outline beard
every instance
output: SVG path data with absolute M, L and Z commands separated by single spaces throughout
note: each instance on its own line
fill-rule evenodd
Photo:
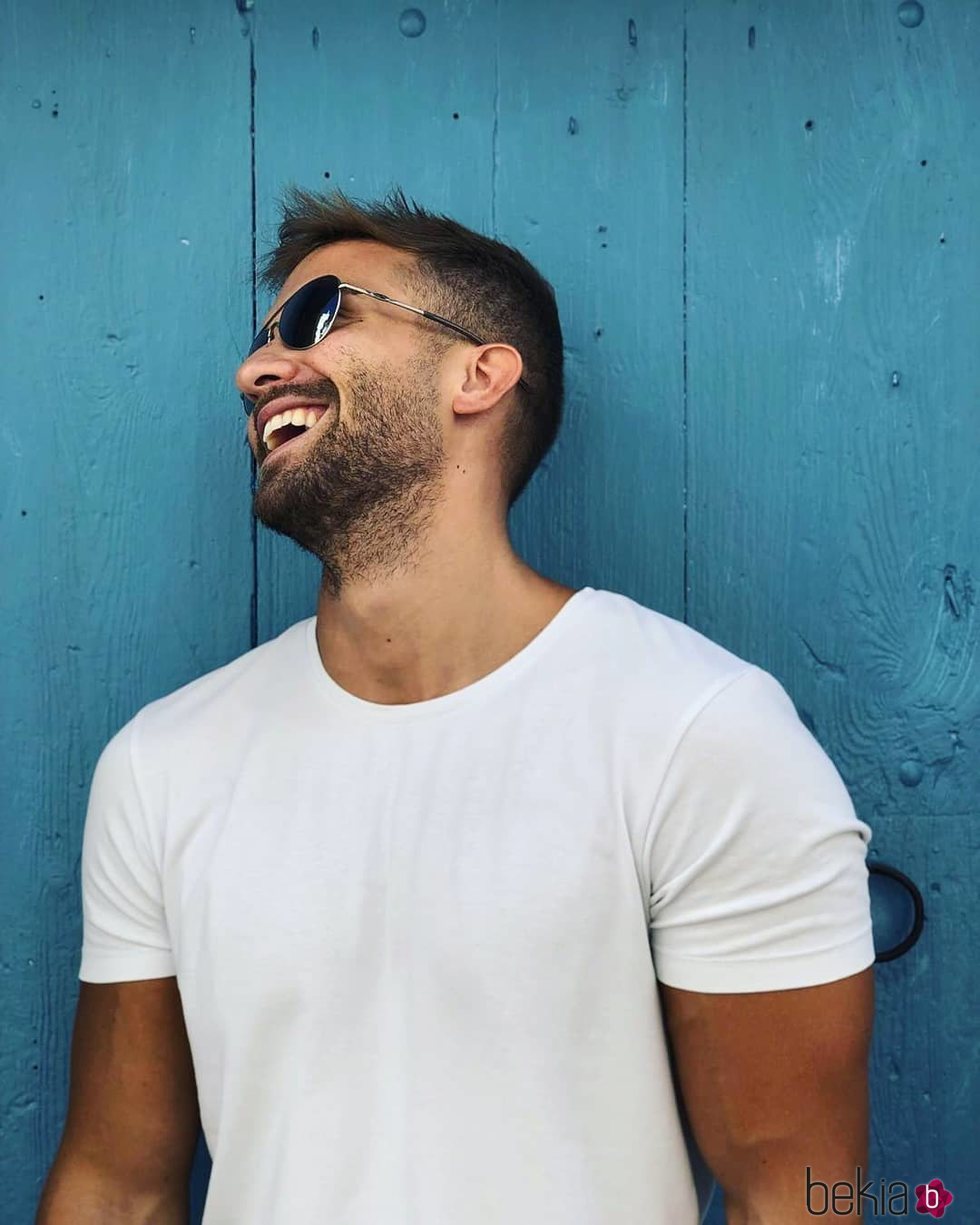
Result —
M 348 417 L 339 417 L 339 395 L 331 380 L 302 384 L 312 399 L 331 404 L 323 431 L 307 443 L 297 442 L 300 452 L 259 467 L 253 503 L 254 516 L 272 530 L 291 539 L 322 562 L 324 587 L 336 598 L 345 582 L 371 580 L 406 570 L 417 553 L 427 526 L 442 497 L 446 459 L 441 427 L 436 412 L 437 392 L 433 362 L 420 357 L 404 371 L 389 366 L 353 367 L 349 375 Z

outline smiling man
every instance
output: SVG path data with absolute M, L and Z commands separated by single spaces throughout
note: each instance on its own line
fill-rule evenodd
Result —
M 867 1057 L 873 1009 L 872 942 L 865 854 L 871 831 L 857 816 L 839 776 L 774 677 L 681 623 L 608 589 L 567 587 L 531 569 L 511 548 L 506 515 L 556 438 L 562 407 L 562 335 L 552 289 L 519 252 L 393 196 L 372 206 L 293 190 L 264 276 L 277 296 L 236 375 L 257 470 L 255 515 L 320 559 L 324 575 L 315 616 L 142 710 L 109 741 L 93 777 L 82 855 L 84 928 L 68 1119 L 39 1213 L 41 1225 L 183 1222 L 199 1119 L 213 1160 L 205 1225 L 696 1225 L 716 1177 L 733 1225 L 789 1225 L 806 1220 L 806 1182 L 849 1180 L 867 1163 Z

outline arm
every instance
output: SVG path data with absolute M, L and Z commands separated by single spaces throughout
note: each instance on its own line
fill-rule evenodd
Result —
M 700 1150 L 724 1192 L 728 1225 L 810 1225 L 815 1215 L 807 1206 L 807 1171 L 829 1189 L 812 1189 L 812 1206 L 819 1214 L 825 1203 L 835 1219 L 854 1219 L 856 1192 L 847 1205 L 843 1191 L 835 1204 L 826 1200 L 835 1181 L 845 1181 L 853 1188 L 858 1165 L 866 1182 L 868 1117 L 867 1061 L 874 1012 L 874 980 L 872 967 L 846 978 L 813 987 L 746 993 L 710 994 L 660 986 L 682 1101 Z
M 188 1218 L 188 1181 L 199 1129 L 199 1118 L 195 1079 L 176 977 L 113 983 L 81 982 L 72 1044 L 69 1104 L 63 1136 L 40 1201 L 36 1225 L 186 1225 Z

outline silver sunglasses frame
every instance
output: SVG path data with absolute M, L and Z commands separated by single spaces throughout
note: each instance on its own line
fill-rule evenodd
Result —
M 377 291 L 373 291 L 339 281 L 337 285 L 338 297 L 337 309 L 326 326 L 308 346 L 285 346 L 302 352 L 317 345 L 330 331 L 339 314 L 343 291 L 347 290 L 409 311 L 453 330 L 478 345 L 488 343 L 464 327 L 433 312 L 401 302 Z M 293 293 L 257 332 L 256 338 L 265 330 L 266 336 L 264 344 L 270 343 L 273 338 L 272 331 L 283 311 L 296 295 L 309 287 L 314 282 L 307 282 Z M 250 416 L 256 407 L 242 392 L 241 399 L 246 416 Z M 522 375 L 517 382 L 527 391 L 531 390 Z M 252 349 L 248 357 L 264 346 L 260 344 Z M 319 279 L 336 279 L 329 274 L 325 274 Z

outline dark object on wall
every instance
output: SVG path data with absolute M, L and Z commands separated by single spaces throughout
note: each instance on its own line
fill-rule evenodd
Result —
M 894 900 L 901 891 L 906 895 L 906 904 L 910 899 L 912 908 L 912 923 L 906 935 L 891 947 L 876 953 L 875 964 L 890 961 L 904 955 L 917 941 L 922 931 L 924 922 L 924 906 L 920 891 L 911 879 L 899 870 L 890 865 L 880 862 L 868 863 L 869 873 L 882 877 L 883 887 L 879 887 L 877 891 L 880 897 L 886 900 L 882 903 L 893 916 L 900 903 Z

